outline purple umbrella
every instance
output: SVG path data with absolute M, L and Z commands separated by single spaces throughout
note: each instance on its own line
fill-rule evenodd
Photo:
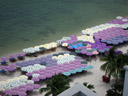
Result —
M 30 75 L 31 77 L 33 73 L 29 73 L 31 72 L 25 74 L 30 77 Z
M 44 75 L 40 75 L 38 78 L 42 80 L 45 80 L 46 78 L 46 76 Z
M 4 61 L 8 61 L 9 60 L 8 57 L 2 57 L 1 60 Z
M 83 50 L 79 52 L 82 54 L 86 54 L 88 52 L 84 50 Z
M 11 95 L 11 90 L 9 89 L 5 89 L 4 92 L 5 94 L 10 95 Z
M 8 57 L 12 58 L 17 58 L 17 55 L 15 54 L 13 54 Z
M 28 95 L 24 92 L 20 92 L 19 91 L 18 96 L 26 96 Z
M 31 79 L 35 82 L 37 82 L 41 79 L 34 77 Z
M 12 91 L 18 91 L 19 89 L 20 88 L 15 87 L 10 90 Z
M 46 76 L 48 78 L 52 78 L 53 75 L 49 73 L 47 73 Z
M 27 54 L 23 53 L 17 53 L 17 56 L 25 56 Z
M 24 85 L 20 85 L 18 88 L 19 89 L 27 87 Z
M 17 95 L 18 93 L 19 92 L 15 90 L 11 90 L 11 95 Z
M 34 84 L 33 88 L 34 86 L 34 89 L 39 89 L 40 87 L 40 85 L 38 84 Z
M 20 87 L 19 92 L 26 92 L 28 90 L 25 88 L 21 88 Z
M 68 46 L 68 49 L 73 49 L 72 46 Z
M 28 91 L 32 91 L 34 89 L 33 86 L 26 86 L 26 88 Z
M 10 66 L 9 68 L 8 66 L 8 71 L 13 71 L 17 68 L 16 67 Z
M 89 51 L 86 55 L 88 56 L 92 56 L 93 54 L 90 52 Z

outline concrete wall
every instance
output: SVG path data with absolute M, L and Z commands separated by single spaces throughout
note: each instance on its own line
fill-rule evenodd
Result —
M 124 66 L 124 68 L 126 71 L 125 72 L 125 76 L 124 87 L 123 92 L 123 96 L 128 96 L 128 66 Z

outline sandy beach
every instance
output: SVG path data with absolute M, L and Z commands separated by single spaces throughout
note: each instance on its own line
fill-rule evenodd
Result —
M 89 65 L 93 65 L 94 67 L 95 68 L 87 71 L 88 72 L 84 72 L 77 74 L 76 74 L 70 77 L 70 78 L 74 81 L 70 83 L 70 85 L 71 87 L 75 85 L 75 84 L 79 82 L 79 83 L 88 82 L 91 84 L 93 84 L 95 86 L 95 90 L 98 95 L 101 96 L 105 96 L 106 92 L 106 90 L 110 89 L 111 88 L 111 84 L 114 82 L 114 78 L 111 78 L 111 82 L 109 83 L 104 83 L 102 80 L 102 75 L 104 75 L 104 72 L 100 71 L 100 66 L 105 62 L 102 62 L 98 59 L 101 57 L 97 56 L 96 55 L 96 59 L 91 59 L 91 62 L 88 62 Z M 2 81 L 16 77 L 20 76 L 21 75 L 21 71 L 20 70 L 16 70 L 16 71 L 7 75 L 1 75 L 0 73 L 0 81 Z M 66 51 L 66 49 L 64 48 L 59 47 L 54 51 L 47 51 L 43 54 L 38 56 L 38 57 L 45 56 L 51 54 L 62 52 Z M 44 96 L 45 93 L 40 94 L 39 91 L 40 90 L 33 90 L 33 91 L 28 93 L 28 96 Z M 122 51 L 124 52 L 122 53 L 126 53 L 128 49 L 128 43 L 126 43 L 121 45 L 117 48 Z M 38 83 L 42 86 L 40 87 L 45 87 L 45 81 L 47 80 L 43 81 L 42 83 Z M 37 58 L 35 57 L 26 57 L 25 60 L 27 60 Z M 85 59 L 86 61 L 86 58 L 82 58 Z

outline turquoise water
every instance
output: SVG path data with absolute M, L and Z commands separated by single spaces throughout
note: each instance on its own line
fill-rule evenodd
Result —
M 121 15 L 122 16 L 128 16 L 128 5 L 127 0 L 0 0 L 0 55 L 17 50 L 21 50 L 21 49 L 41 44 L 43 44 L 61 39 L 61 37 L 65 36 L 69 36 L 71 34 L 76 34 L 81 32 L 81 30 L 90 27 L 94 26 L 98 24 L 105 23 L 113 19 L 117 16 Z

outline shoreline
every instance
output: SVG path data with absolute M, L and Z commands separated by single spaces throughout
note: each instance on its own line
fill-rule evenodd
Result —
M 2 57 L 6 57 L 12 54 L 14 54 L 18 53 L 23 52 L 22 50 L 24 49 L 20 49 L 18 48 L 17 50 L 9 52 L 7 52 L 2 55 L 0 55 L 0 59 Z M 80 33 L 76 32 L 78 33 L 72 34 L 77 36 L 82 35 L 82 31 L 81 33 L 79 32 Z M 47 43 L 43 43 L 41 44 L 45 44 Z M 68 36 L 73 35 L 71 34 Z M 56 40 L 57 41 L 52 41 L 54 42 L 58 41 Z M 37 46 L 36 43 L 35 46 Z M 63 37 L 64 37 L 64 36 L 63 35 Z M 62 38 L 62 37 L 61 36 L 61 38 Z M 49 43 L 50 43 L 50 42 L 49 41 Z M 31 47 L 31 46 L 30 45 L 30 47 Z M 58 48 L 58 47 L 57 46 L 57 48 Z

